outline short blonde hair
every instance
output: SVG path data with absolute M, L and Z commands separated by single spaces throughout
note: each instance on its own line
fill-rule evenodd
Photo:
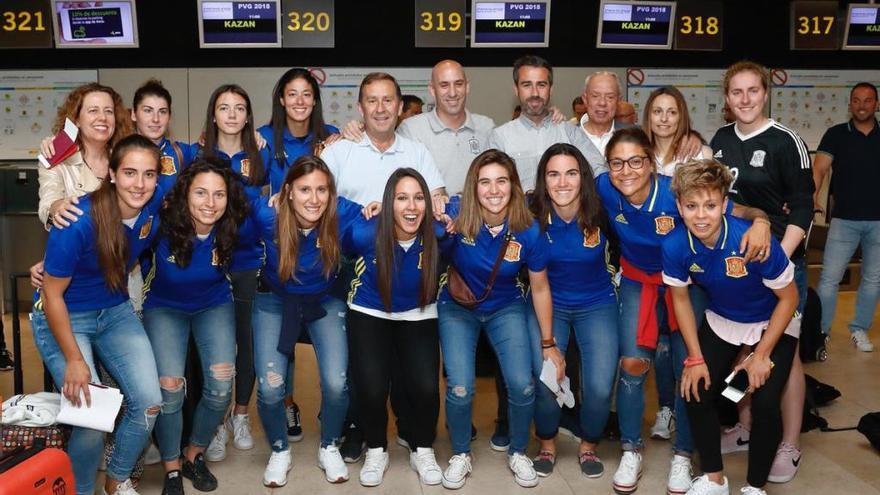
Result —
M 705 190 L 709 191 L 716 190 L 720 191 L 722 196 L 726 196 L 734 178 L 727 167 L 714 159 L 700 159 L 689 161 L 676 167 L 671 184 L 671 189 L 680 201 L 694 192 Z

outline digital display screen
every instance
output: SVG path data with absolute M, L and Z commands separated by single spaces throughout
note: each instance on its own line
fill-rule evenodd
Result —
M 847 24 L 844 45 L 843 49 L 866 49 L 875 50 L 880 49 L 880 5 L 868 4 L 850 4 L 847 19 Z
M 672 29 L 675 17 L 675 4 L 671 2 L 626 2 L 603 0 L 600 6 L 600 17 L 599 30 L 597 38 L 597 48 L 629 48 L 670 49 L 672 44 Z
M 202 1 L 199 6 L 200 47 L 281 47 L 281 41 L 279 17 L 281 4 L 277 1 L 253 2 L 249 1 Z
M 472 7 L 472 24 L 471 47 L 545 47 L 549 45 L 550 0 L 531 2 L 491 2 L 474 0 Z
M 56 0 L 54 4 L 56 31 L 56 46 L 62 48 L 136 47 L 137 47 L 137 25 L 134 1 L 61 2 Z

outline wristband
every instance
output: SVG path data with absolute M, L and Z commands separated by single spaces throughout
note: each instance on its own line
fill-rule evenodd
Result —
M 686 367 L 697 366 L 695 365 L 705 364 L 705 360 L 702 356 L 694 357 L 688 356 L 683 362 L 684 366 Z
M 769 226 L 771 226 L 771 222 L 767 219 L 762 217 L 757 217 L 759 218 L 755 218 L 752 223 L 763 223 Z
M 542 339 L 541 342 L 542 347 L 547 346 L 551 346 L 551 347 L 556 345 L 556 341 L 555 338 L 551 337 L 550 339 Z

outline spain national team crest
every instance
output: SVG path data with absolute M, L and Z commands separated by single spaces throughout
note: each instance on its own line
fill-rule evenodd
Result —
M 726 258 L 725 257 L 726 273 L 727 276 L 733 278 L 741 278 L 748 275 L 744 258 L 739 256 L 731 256 Z
M 522 245 L 514 240 L 510 240 L 504 258 L 505 261 L 512 262 L 516 262 L 520 261 L 521 257 L 520 258 Z
M 160 161 L 161 167 L 161 175 L 174 175 L 176 172 L 176 168 L 174 160 L 171 156 L 162 156 Z
M 144 239 L 148 237 L 150 233 L 152 226 L 153 217 L 152 214 L 142 226 L 139 232 L 139 239 Z
M 243 177 L 250 177 L 251 168 L 249 159 L 246 158 L 241 160 L 240 165 L 240 172 Z
M 599 245 L 600 240 L 599 229 L 595 227 L 592 232 L 588 234 L 585 229 L 584 234 L 583 246 L 587 248 L 594 248 Z
M 673 217 L 666 215 L 655 217 L 655 229 L 657 234 L 661 235 L 665 235 L 672 231 L 675 225 Z
M 215 248 L 213 249 L 212 250 L 212 254 L 211 265 L 214 266 L 218 266 L 219 264 L 219 254 L 216 248 Z

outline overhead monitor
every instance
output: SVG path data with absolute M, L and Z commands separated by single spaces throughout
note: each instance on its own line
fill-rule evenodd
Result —
M 600 7 L 600 19 L 597 36 L 597 48 L 671 49 L 672 44 L 672 37 L 675 15 L 675 2 L 667 1 L 636 1 L 602 0 Z
M 472 5 L 471 40 L 471 47 L 549 47 L 550 4 L 550 0 L 523 2 L 473 0 Z
M 846 29 L 843 47 L 844 50 L 876 50 L 880 49 L 880 4 L 850 4 L 847 17 Z
M 280 16 L 280 0 L 262 1 L 229 1 L 199 0 L 198 5 L 199 39 L 201 48 L 242 48 L 265 47 L 281 47 L 282 43 Z
M 60 48 L 138 48 L 138 37 L 136 7 L 135 0 L 98 1 L 92 2 L 73 2 L 53 0 L 53 22 L 55 34 L 55 47 Z

